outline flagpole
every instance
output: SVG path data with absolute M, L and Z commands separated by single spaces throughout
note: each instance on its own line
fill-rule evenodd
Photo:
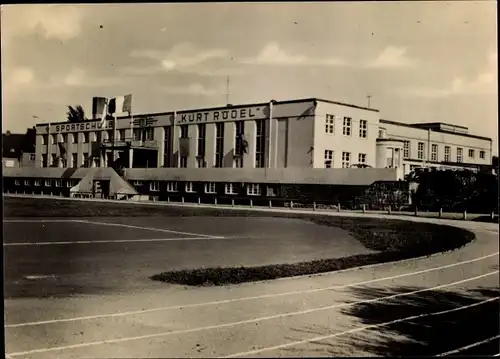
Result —
M 112 154 L 112 158 L 113 164 L 115 161 L 115 157 L 116 153 L 115 149 L 116 145 L 116 124 L 117 120 L 116 113 L 116 108 L 115 110 L 112 116 L 113 116 L 113 145 Z
M 129 111 L 130 123 L 130 140 L 129 157 L 129 168 L 132 168 L 133 162 L 133 147 L 132 149 L 133 141 L 133 116 L 131 108 Z

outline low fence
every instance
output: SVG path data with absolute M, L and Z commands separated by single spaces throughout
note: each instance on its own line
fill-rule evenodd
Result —
M 466 220 L 486 216 L 493 221 L 498 218 L 498 211 L 492 211 L 488 214 L 468 213 L 467 209 L 462 212 L 445 212 L 442 208 L 435 212 L 423 211 L 415 206 L 401 206 L 399 207 L 387 206 L 382 210 L 375 210 L 371 209 L 365 204 L 353 206 L 351 201 L 334 203 L 326 201 L 316 201 L 310 202 L 279 199 L 272 200 L 259 198 L 215 197 L 208 201 L 199 196 L 195 202 L 192 197 L 168 196 L 160 201 L 160 196 L 151 196 L 143 195 L 131 196 L 120 195 L 110 196 L 98 195 L 88 192 L 71 193 L 71 198 L 86 199 L 113 200 L 124 200 L 128 202 L 139 203 L 165 203 L 193 205 L 193 204 L 218 206 L 225 207 L 234 207 L 287 208 L 291 210 L 295 209 L 316 211 L 361 212 L 393 214 L 402 214 L 418 216 L 430 216 L 440 218 L 449 218 Z M 20 193 L 7 191 L 6 194 L 15 194 L 67 198 L 67 196 L 30 193 Z

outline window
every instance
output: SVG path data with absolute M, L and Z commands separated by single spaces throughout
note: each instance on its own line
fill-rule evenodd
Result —
M 117 138 L 121 141 L 125 141 L 126 137 L 126 131 L 124 129 L 120 129 L 118 133 L 118 137 L 120 138 Z
M 182 139 L 188 138 L 188 125 L 181 125 L 180 128 L 180 138 L 184 138 Z
M 78 133 L 73 133 L 75 134 L 71 134 L 72 143 L 74 144 L 78 143 Z
M 147 127 L 144 131 L 144 140 L 147 141 L 153 141 L 154 139 L 154 128 L 152 127 Z
M 236 169 L 237 168 L 243 168 L 243 159 L 245 143 L 244 134 L 244 121 L 236 121 L 235 124 L 235 155 L 234 160 Z
M 236 185 L 233 183 L 227 183 L 225 186 L 225 194 L 229 194 L 232 195 L 237 194 L 236 189 Z
M 187 139 L 189 138 L 188 133 L 188 125 L 181 125 L 180 128 L 180 138 L 183 139 Z M 180 156 L 180 167 L 183 168 L 187 168 L 187 156 Z M 180 150 L 179 148 L 179 152 L 180 154 Z
M 255 164 L 255 168 L 265 168 L 265 120 L 256 120 L 256 141 Z
M 360 123 L 359 133 L 359 137 L 362 138 L 367 138 L 367 121 L 365 120 L 360 120 L 359 125 Z
M 276 197 L 276 193 L 275 188 L 271 187 L 272 186 L 267 186 L 267 194 L 266 192 L 267 197 Z
M 48 145 L 48 141 L 49 139 L 48 135 L 42 135 L 42 145 Z
M 77 154 L 75 153 L 76 154 L 72 154 L 72 166 L 73 168 L 77 168 L 78 166 L 77 158 Z
M 358 156 L 358 163 L 361 164 L 366 164 L 366 157 L 367 155 L 363 153 L 359 153 Z
M 56 187 L 61 187 L 61 180 L 60 179 L 56 179 L 55 184 Z
M 37 179 L 34 180 L 34 185 L 37 186 L 41 186 L 41 180 Z
M 136 141 L 141 141 L 142 137 L 142 133 L 140 128 L 137 128 L 133 129 L 133 140 Z
M 438 145 L 436 144 L 432 144 L 431 147 L 431 161 L 438 161 Z
M 404 141 L 404 152 L 403 154 L 404 158 L 410 158 L 410 141 Z
M 60 142 L 67 143 L 68 141 L 68 134 L 62 134 L 62 141 Z
M 57 163 L 57 156 L 56 154 L 52 154 L 52 165 L 56 165 Z
M 100 158 L 95 158 L 94 161 L 95 167 L 99 167 L 101 166 L 101 162 Z
M 210 182 L 205 184 L 205 193 L 209 193 L 213 194 L 216 193 L 216 184 L 214 182 Z
M 347 117 L 344 117 L 343 122 L 343 135 L 347 136 L 351 136 L 351 122 L 352 122 L 351 118 Z
M 224 151 L 223 144 L 224 146 L 223 140 L 224 142 L 224 123 L 216 123 L 216 139 L 215 160 L 215 167 L 219 168 L 223 167 Z
M 57 134 L 52 134 L 51 136 L 52 140 L 52 144 L 56 144 L 57 142 Z
M 150 182 L 150 191 L 153 191 L 158 192 L 160 190 L 160 186 L 159 181 L 154 181 Z
M 191 182 L 186 182 L 185 185 L 185 192 L 190 193 L 195 193 L 196 191 L 194 190 L 193 183 Z
M 48 167 L 48 155 L 46 154 L 42 154 L 42 160 L 41 158 L 42 163 L 42 167 Z
M 144 185 L 143 181 L 139 180 L 138 181 L 134 181 L 133 184 L 135 186 L 142 186 Z
M 450 162 L 451 150 L 452 149 L 448 146 L 445 146 L 444 153 L 444 161 L 446 162 Z
M 205 159 L 206 137 L 206 124 L 198 124 L 197 127 L 197 167 L 200 168 L 204 168 L 206 163 Z
M 172 127 L 170 126 L 165 126 L 164 129 L 164 166 L 167 167 L 172 167 L 172 155 L 171 157 L 172 151 Z
M 46 187 L 50 187 L 52 186 L 52 182 L 54 182 L 50 179 L 46 179 L 45 181 L 45 185 Z
M 480 159 L 485 159 L 485 151 L 480 151 Z
M 423 160 L 424 158 L 424 144 L 423 142 L 419 142 L 418 145 L 417 153 L 418 159 L 419 159 Z
M 473 158 L 475 157 L 475 153 L 474 149 L 469 149 L 468 154 L 469 158 Z
M 31 181 L 29 180 L 24 180 L 24 185 L 26 186 L 30 186 L 31 185 Z
M 325 168 L 332 168 L 333 166 L 333 151 L 331 150 L 325 150 L 324 159 Z
M 16 179 L 14 182 L 14 183 L 16 186 L 20 186 L 20 180 Z
M 343 152 L 342 155 L 342 168 L 349 168 L 350 166 L 350 153 L 348 152 Z
M 458 163 L 462 163 L 463 161 L 463 149 L 461 148 L 457 148 L 457 161 Z
M 88 143 L 89 141 L 89 134 L 90 133 L 86 132 L 84 133 L 83 134 L 83 143 Z
M 250 195 L 260 195 L 261 193 L 261 189 L 260 184 L 248 184 L 247 187 L 247 194 Z
M 105 132 L 107 133 L 107 137 L 111 142 L 114 138 L 113 134 L 114 136 L 113 130 L 109 130 Z M 99 142 L 101 142 L 101 134 L 102 133 L 98 132 L 96 134 L 96 140 Z
M 205 158 L 198 158 L 196 159 L 197 163 L 197 167 L 200 168 L 206 168 L 207 166 L 207 160 L 206 162 Z
M 178 190 L 178 183 L 176 182 L 167 182 L 167 192 L 177 192 Z
M 88 153 L 84 153 L 83 156 L 83 164 L 82 162 L 83 167 L 90 167 L 89 159 L 89 155 Z
M 329 134 L 334 134 L 335 128 L 335 116 L 330 114 L 327 114 L 326 117 L 325 132 Z

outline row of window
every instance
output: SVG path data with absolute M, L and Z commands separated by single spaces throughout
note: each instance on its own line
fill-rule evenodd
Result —
M 334 115 L 328 114 L 326 115 L 325 132 L 328 134 L 335 134 L 335 124 L 336 116 Z M 352 130 L 352 118 L 348 117 L 344 117 L 342 124 L 342 134 L 345 136 L 351 136 L 353 131 Z M 359 128 L 358 134 L 360 138 L 367 138 L 368 124 L 366 120 L 359 120 Z
M 235 138 L 235 144 L 233 160 L 235 168 L 243 168 L 243 162 L 247 144 L 245 140 L 244 125 L 244 121 L 236 121 L 234 134 Z M 265 138 L 266 124 L 265 120 L 256 120 L 256 131 L 255 168 L 261 168 L 265 167 L 265 160 L 266 142 Z M 196 167 L 203 168 L 207 167 L 206 154 L 206 124 L 197 124 L 196 131 Z M 214 167 L 218 168 L 225 167 L 224 160 L 224 154 L 227 149 L 224 148 L 225 128 L 225 123 L 216 123 L 214 163 Z M 172 161 L 170 154 L 172 149 L 172 132 L 170 127 L 165 127 L 165 154 L 164 162 L 166 167 L 178 167 Z M 180 153 L 179 162 L 179 167 L 186 169 L 188 161 L 188 157 L 185 153 Z M 180 125 L 180 140 L 188 139 L 188 125 Z
M 75 144 L 79 143 L 80 133 L 65 133 L 61 134 L 51 134 L 51 144 L 64 143 L 68 143 L 68 138 L 71 139 L 71 143 Z M 137 141 L 143 140 L 144 141 L 150 141 L 154 140 L 154 127 L 147 127 L 145 128 L 135 128 L 133 131 L 133 139 Z M 89 143 L 91 140 L 89 135 L 93 134 L 93 140 L 97 142 L 102 142 L 104 133 L 106 134 L 106 138 L 109 140 L 113 139 L 113 133 L 112 129 L 107 131 L 93 132 L 85 132 L 81 133 L 82 137 L 82 143 Z M 117 141 L 125 141 L 126 137 L 126 129 L 117 130 Z M 48 135 L 42 135 L 42 145 L 47 145 L 49 141 Z
M 251 184 L 253 183 L 245 185 L 247 195 L 262 195 L 262 186 L 259 184 Z M 237 184 L 233 183 L 226 183 L 224 187 L 224 193 L 228 195 L 237 195 Z M 216 182 L 208 182 L 204 184 L 204 194 L 216 194 Z M 166 191 L 168 192 L 175 193 L 179 191 L 179 182 L 169 181 L 171 182 L 166 182 Z M 153 181 L 149 183 L 149 190 L 153 192 L 160 192 L 160 181 Z M 183 184 L 185 185 L 184 190 L 187 193 L 198 193 L 194 187 L 193 182 L 187 182 Z M 145 185 L 143 181 L 134 181 L 133 184 L 137 187 Z M 270 192 L 274 193 L 272 188 L 268 188 L 267 196 L 274 195 Z
M 417 157 L 420 161 L 425 159 L 425 142 L 418 142 L 417 149 Z M 438 162 L 438 144 L 431 144 L 431 153 L 430 160 Z M 451 146 L 444 146 L 444 162 L 451 162 Z M 458 147 L 456 153 L 456 163 L 463 163 L 463 148 Z M 404 158 L 410 158 L 410 141 L 404 141 Z M 474 159 L 476 155 L 475 149 L 468 149 L 468 155 L 469 159 Z M 485 159 L 485 151 L 480 149 L 479 154 L 479 159 Z
M 81 166 L 86 167 L 92 167 L 90 166 L 100 167 L 100 158 L 91 158 L 90 153 L 83 153 L 82 162 L 80 165 L 78 162 L 77 153 L 73 153 L 70 158 L 72 162 L 68 164 L 68 161 L 64 158 L 59 158 L 57 154 L 51 154 L 51 162 L 49 165 L 48 158 L 48 154 L 41 154 L 41 167 L 48 167 L 51 165 L 58 164 L 59 159 L 62 163 L 62 167 L 68 167 L 68 165 L 73 168 L 77 168 Z M 108 154 L 108 156 L 112 157 L 112 154 Z
M 334 168 L 333 163 L 334 151 L 332 150 L 325 150 L 324 157 L 324 162 L 325 168 Z M 351 153 L 349 152 L 342 152 L 342 168 L 349 168 L 351 165 Z M 363 153 L 359 153 L 358 156 L 358 164 L 366 164 L 367 159 L 367 155 Z
M 32 186 L 41 187 L 43 183 L 44 187 L 63 187 L 64 184 L 66 188 L 70 188 L 77 185 L 79 181 L 80 180 L 69 179 L 71 180 L 65 180 L 63 183 L 63 180 L 59 179 L 46 179 L 43 181 L 40 179 L 35 179 L 33 180 L 29 179 L 25 179 L 23 183 L 24 183 L 24 186 Z M 13 181 L 15 186 L 20 186 L 21 184 L 21 180 L 17 179 Z

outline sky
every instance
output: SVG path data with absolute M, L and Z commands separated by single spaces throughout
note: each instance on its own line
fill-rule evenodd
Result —
M 7 5 L 1 7 L 2 72 L 2 107 L 3 131 L 22 132 L 36 123 L 65 120 L 68 105 L 82 105 L 90 118 L 92 96 L 112 97 L 133 94 L 132 110 L 134 114 L 223 106 L 229 91 L 229 103 L 240 104 L 315 97 L 366 106 L 370 95 L 371 107 L 379 109 L 381 118 L 402 122 L 445 122 L 469 127 L 470 133 L 493 138 L 494 153 L 498 153 L 498 114 L 496 0 L 485 1 L 367 2 L 222 3 L 43 5 Z

